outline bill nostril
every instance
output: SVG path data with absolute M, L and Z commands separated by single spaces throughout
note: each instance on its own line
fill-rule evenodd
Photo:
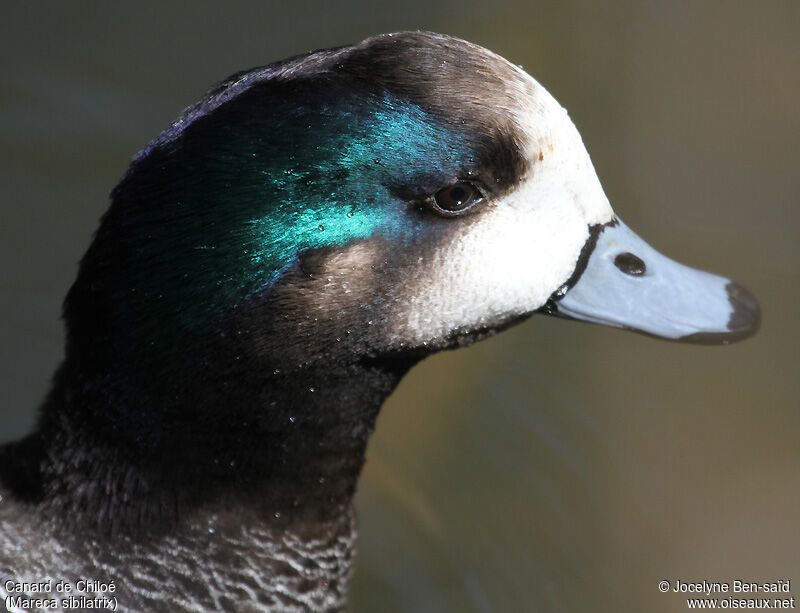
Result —
M 646 264 L 641 258 L 629 252 L 624 252 L 617 255 L 614 260 L 614 263 L 617 268 L 624 273 L 633 276 L 642 276 L 646 271 Z

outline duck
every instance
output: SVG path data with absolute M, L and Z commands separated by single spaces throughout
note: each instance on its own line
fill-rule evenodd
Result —
M 471 344 L 539 314 L 612 326 L 674 341 L 726 344 L 753 335 L 761 318 L 757 300 L 731 279 L 686 267 L 658 253 L 626 226 L 611 208 L 580 136 L 562 105 L 520 67 L 477 45 L 450 36 L 421 31 L 379 35 L 349 46 L 318 50 L 233 75 L 218 84 L 139 152 L 116 187 L 64 302 L 65 353 L 30 435 L 0 447 L 0 595 L 10 610 L 112 606 L 131 611 L 341 611 L 346 603 L 357 532 L 353 501 L 368 441 L 382 404 L 408 370 L 430 354 Z

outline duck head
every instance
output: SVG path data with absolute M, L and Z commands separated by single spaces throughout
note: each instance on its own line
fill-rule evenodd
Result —
M 0 446 L 0 483 L 4 513 L 23 500 L 15 515 L 31 532 L 0 531 L 23 569 L 85 569 L 136 587 L 135 593 L 119 592 L 122 605 L 133 610 L 163 609 L 165 599 L 218 609 L 221 580 L 232 595 L 295 610 L 342 610 L 353 552 L 352 500 L 368 440 L 381 404 L 410 366 L 430 352 L 467 344 L 539 312 L 626 328 L 674 340 L 728 342 L 754 332 L 759 309 L 753 297 L 730 280 L 679 265 L 654 251 L 615 217 L 579 135 L 564 109 L 526 73 L 487 50 L 451 37 L 419 32 L 379 36 L 350 47 L 318 51 L 232 76 L 207 94 L 139 154 L 117 187 L 65 302 L 66 356 L 43 407 L 36 431 L 19 443 Z M 171 561 L 149 572 L 139 573 L 143 559 Z M 100 534 L 131 536 L 102 543 Z
M 684 267 L 654 251 L 615 216 L 574 124 L 556 100 L 524 71 L 481 47 L 448 36 L 416 32 L 377 36 L 352 47 L 321 51 L 235 75 L 210 92 L 138 155 L 120 184 L 66 304 L 72 352 L 153 365 L 157 377 L 173 370 L 222 334 L 243 337 L 239 347 L 266 357 L 275 369 L 299 367 L 320 359 L 345 359 L 428 351 L 458 345 L 539 312 L 626 328 L 674 340 L 726 342 L 747 336 L 758 324 L 758 306 L 750 294 L 730 280 Z

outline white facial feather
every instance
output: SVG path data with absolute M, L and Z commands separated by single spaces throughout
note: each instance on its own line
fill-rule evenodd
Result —
M 408 303 L 398 310 L 393 326 L 395 344 L 419 344 L 443 338 L 453 331 L 494 325 L 540 308 L 553 292 L 572 275 L 582 248 L 589 235 L 589 226 L 610 221 L 614 216 L 579 134 L 566 112 L 544 88 L 526 75 L 533 84 L 530 102 L 515 119 L 530 169 L 516 189 L 501 199 L 484 203 L 487 208 L 450 243 L 442 246 L 430 261 L 423 262 L 404 293 Z

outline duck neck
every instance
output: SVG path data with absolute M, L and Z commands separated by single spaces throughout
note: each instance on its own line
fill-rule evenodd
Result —
M 16 468 L 9 466 L 3 482 L 19 483 L 20 495 L 61 510 L 72 520 L 87 522 L 109 533 L 149 533 L 173 530 L 175 524 L 224 502 L 227 508 L 248 508 L 272 528 L 310 522 L 330 522 L 348 514 L 366 449 L 380 406 L 411 365 L 410 361 L 312 365 L 287 371 L 260 368 L 250 359 L 245 366 L 199 370 L 181 384 L 148 386 L 136 381 L 136 397 L 123 393 L 133 383 L 106 371 L 102 377 L 87 377 L 87 369 L 67 360 L 56 375 L 54 388 L 46 402 L 38 431 L 14 452 Z M 34 466 L 41 466 L 41 473 L 33 479 Z M 14 479 L 10 473 L 24 474 L 26 479 Z

